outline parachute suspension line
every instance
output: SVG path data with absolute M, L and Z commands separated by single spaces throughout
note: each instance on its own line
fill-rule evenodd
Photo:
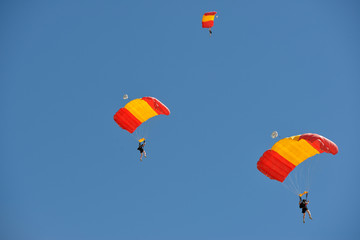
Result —
M 296 195 L 298 195 L 300 191 L 298 187 L 297 186 L 296 182 L 294 182 L 295 175 L 294 177 L 294 174 L 296 173 L 290 173 L 290 174 L 282 185 L 286 186 L 285 187 Z
M 140 138 L 142 138 L 142 134 L 139 133 L 139 131 L 135 131 L 132 135 L 137 142 Z
M 302 164 L 304 165 L 300 167 L 300 171 L 301 170 L 298 176 L 299 183 L 300 189 L 299 188 L 300 192 L 301 192 L 306 190 L 307 182 L 306 184 L 307 180 L 307 176 L 306 172 L 308 161 L 305 160 Z
M 308 176 L 307 172 L 309 164 L 310 161 L 306 161 L 305 159 L 305 161 L 301 163 L 300 170 L 298 177 L 299 180 L 300 192 L 307 191 L 308 185 Z
M 139 134 L 140 130 L 139 131 L 140 127 L 143 127 L 141 126 L 139 127 L 131 134 L 136 141 L 138 141 L 140 138 L 140 132 Z
M 292 171 L 286 179 L 284 183 L 286 185 L 294 191 L 292 192 L 296 192 L 297 195 L 300 194 L 305 191 L 305 192 L 309 192 L 311 184 L 311 172 L 313 165 L 312 161 L 303 161 L 297 168 Z
M 297 191 L 300 192 L 301 190 L 300 189 L 301 187 L 299 183 L 298 176 L 298 171 L 296 171 L 297 170 L 299 169 L 296 169 L 295 172 L 294 171 L 295 186 L 297 187 Z M 301 173 L 301 168 L 300 171 Z
M 306 178 L 306 182 L 305 191 L 309 191 L 310 189 L 310 172 L 312 165 L 311 163 L 307 164 L 309 165 L 307 169 Z
M 282 184 L 285 186 L 287 186 L 285 187 L 293 193 L 293 194 L 298 195 L 298 191 L 297 188 L 294 183 L 292 179 L 290 177 L 289 181 L 290 180 L 287 184 Z
M 142 127 L 143 127 L 142 130 L 141 135 L 143 136 L 139 136 L 139 140 L 141 138 L 143 138 L 147 139 L 149 135 L 150 126 L 149 122 L 145 122 Z
M 298 195 L 297 191 L 294 190 L 293 187 L 291 187 L 287 184 L 286 185 L 285 183 L 281 185 L 285 187 L 283 188 L 285 188 L 291 192 L 296 195 Z
M 311 161 L 305 161 L 304 164 L 305 162 L 304 166 L 303 173 L 302 173 L 304 177 L 304 187 L 303 189 L 304 191 L 308 191 L 310 186 L 310 181 L 309 176 L 310 178 L 310 172 L 309 172 L 311 165 L 312 159 L 309 160 Z
M 318 161 L 318 160 L 319 159 L 315 158 L 313 159 L 311 160 L 313 161 L 307 161 L 307 166 L 306 171 L 307 169 L 306 176 L 306 186 L 305 190 L 308 192 L 310 191 L 310 189 L 312 181 L 312 173 L 313 173 Z
M 301 173 L 301 169 L 297 169 L 296 170 L 292 172 L 294 177 L 294 184 L 297 192 L 299 193 L 301 190 L 300 191 L 301 186 L 300 186 L 298 177 L 299 171 L 300 170 Z
M 305 191 L 309 191 L 310 186 L 311 166 L 313 166 L 311 162 L 312 161 L 305 161 L 290 173 L 283 184 L 289 189 L 297 195 Z
M 143 134 L 143 138 L 147 139 L 150 133 L 151 129 L 150 125 L 147 121 L 147 123 L 145 123 Z
M 149 134 L 150 125 L 148 121 L 141 124 L 143 125 L 140 126 L 131 134 L 136 141 L 137 141 L 143 138 L 147 139 L 147 138 Z
M 313 162 L 317 160 L 312 159 L 314 160 L 310 161 L 305 161 L 300 164 L 297 168 L 292 171 L 286 179 L 284 183 L 285 186 L 293 192 L 298 195 L 304 192 L 309 192 L 310 190 L 311 184 L 311 180 L 313 169 L 316 164 L 316 163 Z
M 130 134 L 137 142 L 139 138 L 138 139 L 138 135 L 136 131 L 131 134 Z

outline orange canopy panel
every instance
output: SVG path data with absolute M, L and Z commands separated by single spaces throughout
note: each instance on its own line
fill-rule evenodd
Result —
M 128 132 L 133 133 L 142 123 L 155 116 L 163 114 L 164 115 L 169 115 L 170 113 L 169 109 L 165 105 L 155 98 L 151 97 L 144 97 L 140 99 L 135 99 L 126 104 L 123 108 L 120 109 L 115 113 L 114 118 L 115 122 L 122 128 Z
M 203 15 L 202 22 L 202 27 L 205 28 L 209 28 L 213 27 L 214 23 L 214 19 L 216 14 L 218 13 L 214 11 L 212 12 L 208 12 Z

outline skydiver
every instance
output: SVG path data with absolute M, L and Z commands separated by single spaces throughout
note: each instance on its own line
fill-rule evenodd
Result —
M 141 162 L 142 160 L 143 155 L 144 155 L 146 159 L 146 153 L 144 149 L 145 144 L 145 140 L 141 143 L 139 143 L 139 145 L 137 149 L 138 150 L 139 150 L 141 154 L 140 159 Z
M 209 33 L 211 38 L 212 33 L 211 28 L 209 28 Z
M 305 223 L 305 216 L 307 211 L 308 214 L 310 219 L 312 220 L 312 217 L 310 212 L 307 207 L 308 203 L 309 205 L 309 201 L 308 201 L 306 197 L 306 199 L 302 199 L 300 195 L 299 197 L 300 199 L 299 204 L 299 208 L 302 208 L 303 218 L 303 223 Z

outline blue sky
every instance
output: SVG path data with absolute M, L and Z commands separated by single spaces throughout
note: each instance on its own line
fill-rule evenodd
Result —
M 3 239 L 15 240 L 106 239 L 299 239 L 359 239 L 359 164 L 358 157 L 360 126 L 360 26 L 360 3 L 356 1 L 187 1 L 66 1 L 3 1 L 0 5 L 0 147 L 0 212 L 0 233 Z M 303 224 L 297 197 L 277 182 L 269 180 L 256 169 L 256 161 L 276 142 L 269 136 L 275 129 L 284 137 L 310 132 L 322 135 L 334 141 L 339 147 L 338 155 L 322 154 L 314 157 L 318 165 L 313 173 L 309 207 L 315 220 Z M 140 163 L 137 142 L 113 121 L 113 114 L 127 103 L 121 97 L 126 93 L 132 99 L 147 96 L 156 97 L 169 107 L 171 114 L 149 120 L 150 132 L 146 147 L 148 158 Z M 212 38 L 201 26 L 202 13 L 214 10 L 218 12 Z

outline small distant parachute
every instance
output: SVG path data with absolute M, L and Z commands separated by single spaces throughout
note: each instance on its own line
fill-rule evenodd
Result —
M 214 23 L 214 19 L 216 14 L 218 13 L 214 11 L 212 12 L 208 12 L 203 15 L 202 22 L 202 27 L 205 28 L 209 28 L 213 27 Z
M 202 22 L 202 28 L 208 28 L 210 36 L 211 36 L 212 33 L 211 29 L 214 25 L 214 21 L 215 15 L 218 13 L 214 11 L 212 12 L 208 12 L 203 15 Z
M 143 123 L 149 119 L 155 116 L 163 114 L 164 115 L 169 115 L 170 113 L 169 109 L 165 105 L 155 98 L 151 97 L 144 97 L 140 99 L 135 99 L 129 102 L 122 108 L 117 111 L 114 116 L 114 121 L 122 128 L 130 133 L 132 133 Z
M 126 94 L 124 94 L 123 97 L 124 100 L 128 99 L 128 95 Z
M 282 139 L 275 143 L 271 149 L 266 151 L 262 156 L 257 163 L 258 170 L 271 179 L 273 179 L 282 182 L 286 179 L 290 172 L 294 170 L 299 164 L 311 157 L 317 154 L 324 153 L 330 153 L 334 155 L 338 153 L 338 148 L 336 144 L 330 140 L 324 137 L 317 134 L 308 133 L 304 134 L 295 136 Z

